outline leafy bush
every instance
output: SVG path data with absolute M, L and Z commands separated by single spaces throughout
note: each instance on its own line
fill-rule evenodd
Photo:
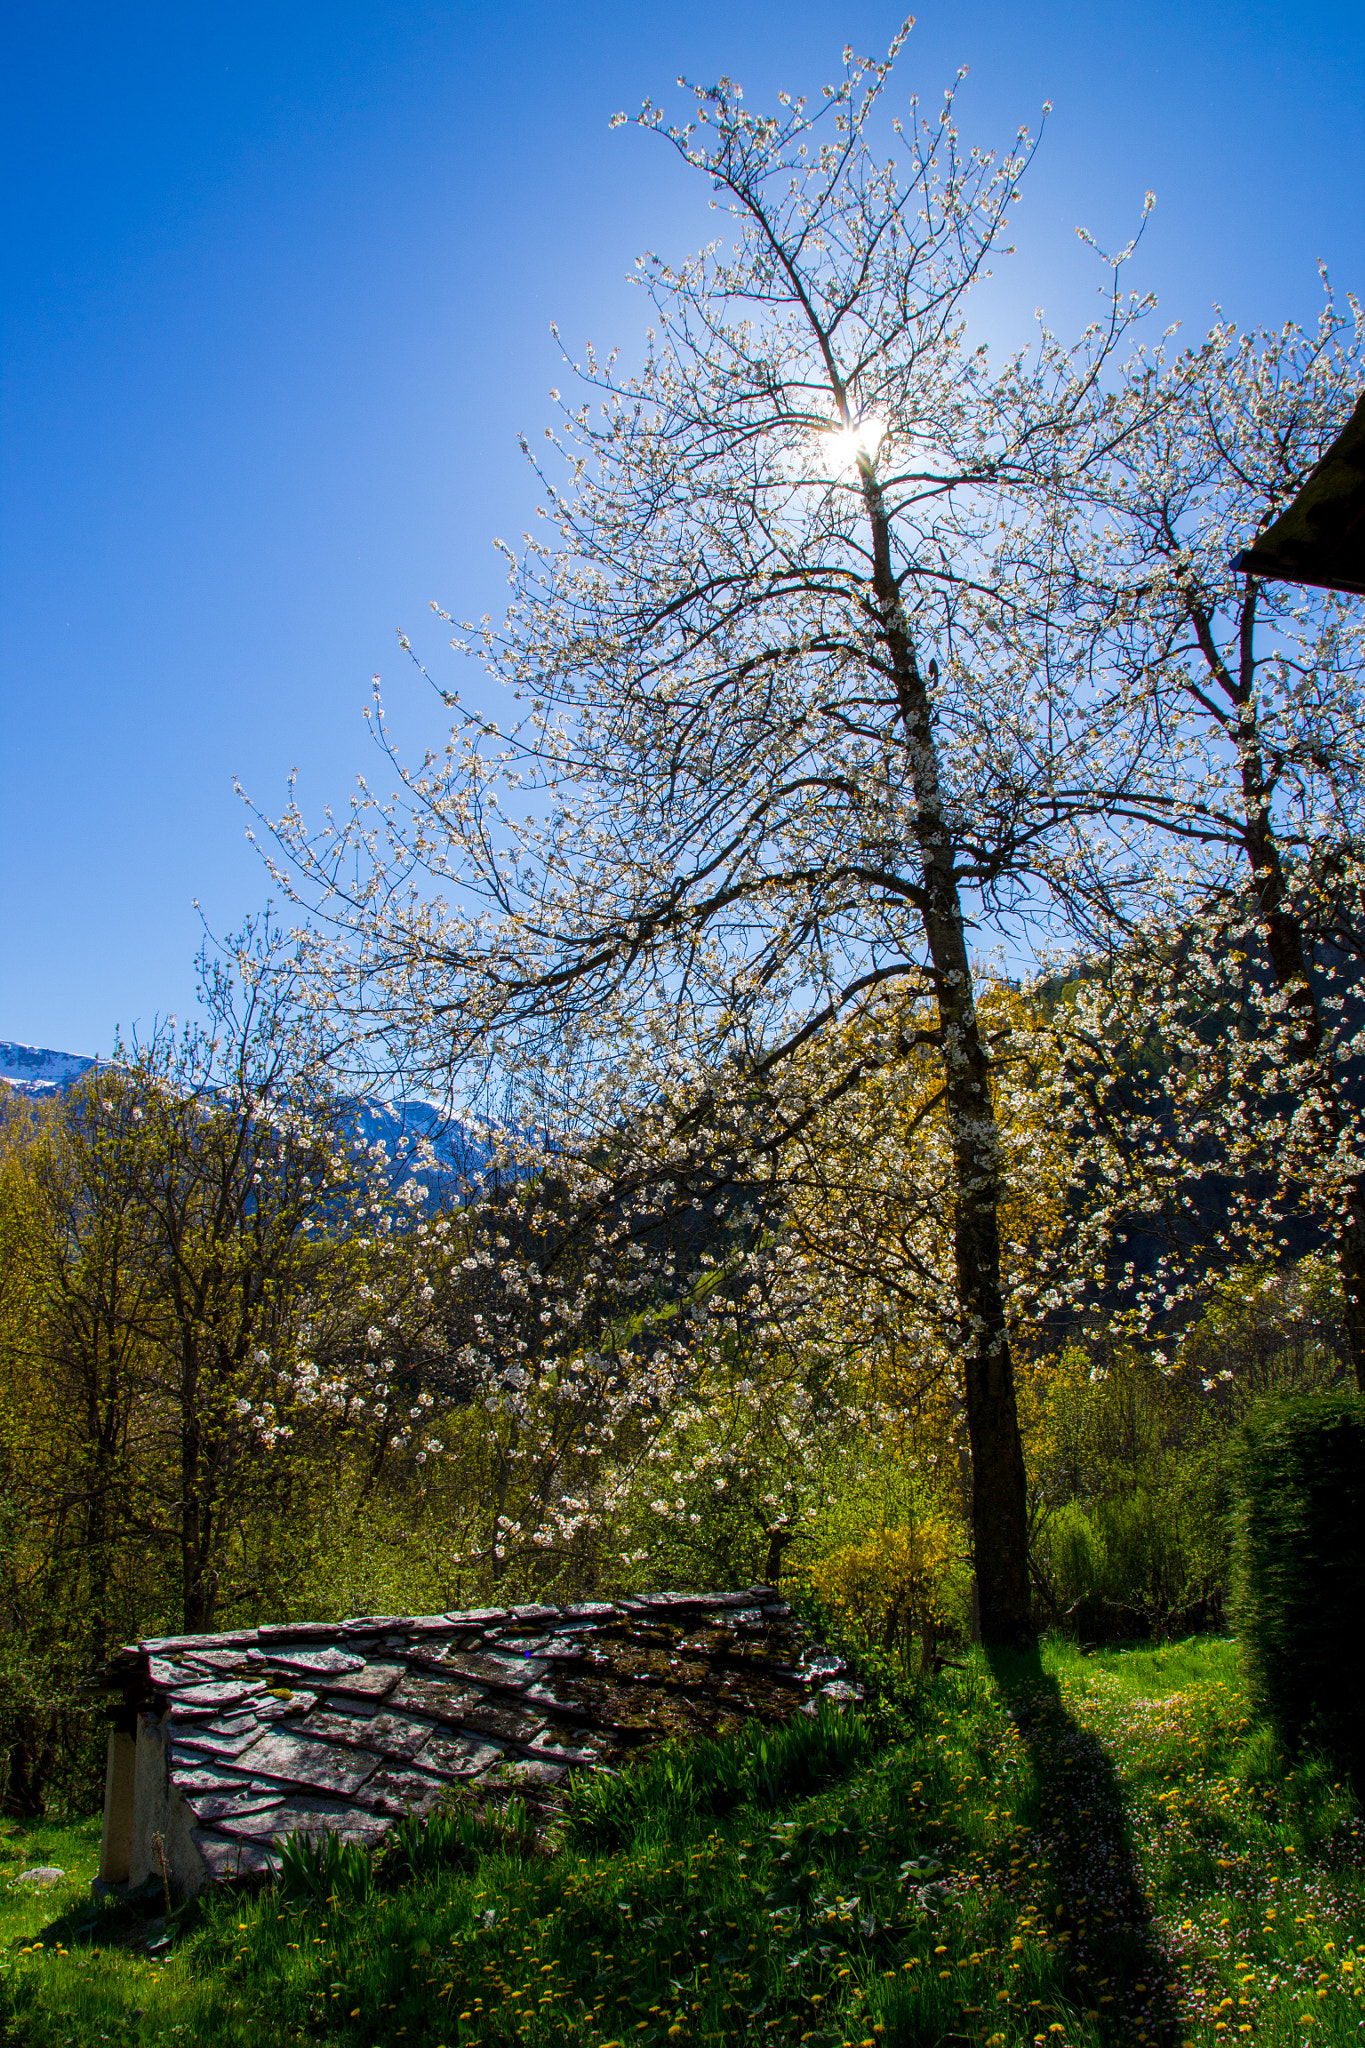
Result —
M 1365 1642 L 1358 1623 L 1365 1599 L 1365 1401 L 1353 1393 L 1326 1393 L 1265 1402 L 1248 1417 L 1235 1476 L 1238 1494 L 1235 1520 L 1236 1616 L 1253 1690 L 1287 1742 L 1297 1747 L 1307 1739 L 1324 1745 L 1360 1779 L 1365 1775 Z
M 921 1639 L 923 1667 L 932 1667 L 939 1632 L 953 1628 L 961 1620 L 965 1573 L 964 1534 L 960 1523 L 943 1514 L 930 1514 L 915 1522 L 880 1528 L 865 1540 L 841 1546 L 810 1567 L 809 1578 L 814 1591 L 843 1619 L 857 1623 L 886 1650 L 898 1646 L 908 1665 L 912 1639 Z

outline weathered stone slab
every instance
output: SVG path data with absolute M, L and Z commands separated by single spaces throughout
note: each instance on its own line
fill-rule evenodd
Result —
M 201 1710 L 220 1715 L 265 1692 L 264 1680 L 217 1680 L 194 1684 L 176 1689 L 172 1712 L 178 1716 L 189 1710 Z
M 187 1668 L 198 1670 L 205 1674 L 247 1672 L 249 1668 L 247 1663 L 248 1649 L 228 1649 L 224 1650 L 196 1650 L 186 1661 Z
M 510 1758 L 483 1775 L 487 1779 L 496 1778 L 498 1785 L 515 1785 L 533 1787 L 547 1787 L 561 1784 L 569 1774 L 565 1766 L 538 1759 Z
M 171 1690 L 203 1682 L 211 1673 L 187 1663 L 174 1662 L 162 1656 L 154 1655 L 147 1659 L 147 1674 L 154 1687 Z
M 586 1653 L 584 1636 L 561 1635 L 545 1639 L 522 1640 L 498 1638 L 492 1647 L 512 1660 L 518 1658 L 522 1660 L 521 1668 L 524 1674 L 527 1661 L 543 1663 L 583 1662 Z
M 368 1716 L 329 1711 L 318 1711 L 310 1714 L 299 1730 L 306 1736 L 347 1746 L 374 1750 L 386 1758 L 402 1761 L 412 1759 L 435 1732 L 431 1721 L 416 1721 L 400 1715 L 386 1712 Z
M 382 1816 L 398 1817 L 411 1812 L 424 1819 L 450 1790 L 450 1780 L 410 1766 L 392 1765 L 381 1768 L 355 1797 L 359 1806 Z
M 403 1665 L 392 1662 L 368 1662 L 359 1669 L 328 1681 L 326 1693 L 377 1699 L 382 1698 L 396 1686 L 404 1671 Z
M 385 1704 L 391 1712 L 411 1712 L 428 1716 L 440 1722 L 456 1726 L 461 1725 L 463 1715 L 477 1707 L 485 1696 L 480 1689 L 456 1684 L 440 1684 L 433 1679 L 407 1674 Z
M 545 1724 L 545 1717 L 505 1701 L 487 1700 L 464 1716 L 460 1725 L 465 1729 L 500 1741 L 527 1745 Z
M 263 1780 L 256 1779 L 229 1765 L 208 1760 L 198 1761 L 186 1760 L 176 1764 L 173 1757 L 175 1782 L 186 1794 L 240 1791 L 265 1792 L 273 1789 Z
M 177 1780 L 197 1821 L 203 1824 L 215 1823 L 223 1819 L 250 1816 L 278 1810 L 283 1802 L 279 1789 L 264 1793 L 192 1792 Z
M 553 1680 L 529 1685 L 519 1697 L 531 1709 L 562 1716 L 583 1716 L 587 1710 L 585 1700 L 561 1671 Z
M 154 1653 L 169 1650 L 176 1654 L 187 1653 L 198 1650 L 221 1650 L 240 1646 L 244 1649 L 254 1645 L 258 1637 L 255 1629 L 246 1631 L 176 1636 L 162 1636 L 144 1639 L 139 1645 L 126 1646 L 128 1653 L 135 1655 L 148 1651 Z
M 578 1738 L 587 1731 L 547 1726 L 533 1738 L 528 1746 L 534 1755 L 551 1762 L 579 1766 L 594 1765 L 598 1760 L 598 1750 L 584 1746 Z
M 503 1622 L 510 1618 L 510 1610 L 505 1608 L 490 1607 L 447 1612 L 444 1618 L 448 1622 L 459 1627 L 490 1626 Z
M 199 1726 L 188 1724 L 182 1725 L 173 1717 L 169 1726 L 172 1762 L 183 1753 L 196 1757 L 208 1756 L 230 1758 L 236 1758 L 259 1737 L 261 1730 L 255 1714 L 225 1722 L 212 1722 Z
M 278 1843 L 291 1833 L 303 1833 L 315 1839 L 329 1833 L 366 1843 L 379 1840 L 388 1829 L 388 1819 L 346 1802 L 296 1795 L 286 1798 L 269 1811 L 241 1815 L 215 1822 L 216 1830 L 237 1840 L 260 1843 Z
M 441 1662 L 439 1669 L 482 1685 L 494 1687 L 520 1687 L 527 1682 L 540 1677 L 546 1668 L 541 1661 L 528 1655 L 516 1658 L 481 1652 L 451 1651 Z M 433 1667 L 424 1661 L 422 1668 L 427 1671 Z
M 379 1756 L 362 1750 L 344 1750 L 336 1746 L 308 1740 L 290 1730 L 276 1728 L 261 1735 L 255 1745 L 243 1754 L 241 1766 L 259 1775 L 324 1792 L 354 1793 L 379 1764 Z
M 418 1752 L 421 1771 L 439 1774 L 448 1779 L 465 1779 L 484 1771 L 504 1753 L 500 1745 L 472 1735 L 460 1735 L 438 1730 Z M 366 1792 L 378 1780 L 371 1780 Z
M 297 1647 L 276 1643 L 268 1651 L 254 1650 L 249 1653 L 249 1661 L 253 1668 L 264 1667 L 316 1679 L 330 1678 L 363 1670 L 366 1662 L 364 1658 L 338 1648 L 333 1644 L 318 1648 Z
M 238 1878 L 273 1875 L 277 1860 L 268 1847 L 239 1838 L 235 1839 L 201 1827 L 192 1830 L 192 1838 L 213 1880 L 221 1882 L 231 1881 Z
M 255 1705 L 256 1718 L 262 1722 L 296 1719 L 307 1713 L 315 1704 L 318 1696 L 315 1692 L 290 1690 L 287 1695 L 281 1696 L 268 1692 Z

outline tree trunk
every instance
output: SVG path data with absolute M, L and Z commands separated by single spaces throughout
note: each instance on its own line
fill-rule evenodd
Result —
M 954 1254 L 966 1409 L 972 1460 L 972 1524 L 982 1643 L 988 1648 L 1028 1647 L 1034 1642 L 1027 1563 L 1028 1533 L 1025 1471 L 1001 1282 L 998 1214 L 1002 1188 L 999 1144 L 990 1084 L 990 1063 L 980 1036 L 953 846 L 943 813 L 930 698 L 910 637 L 891 563 L 889 518 L 870 461 L 860 463 L 873 540 L 873 580 L 910 756 L 916 807 L 915 827 L 924 880 L 923 916 L 939 1015 L 946 1101 L 954 1163 Z
M 179 1509 L 183 1628 L 188 1634 L 207 1630 L 211 1616 L 212 1599 L 203 1568 L 206 1511 L 203 1499 L 203 1468 L 205 1452 L 199 1409 L 199 1361 L 196 1347 L 189 1332 L 182 1332 L 182 1354 L 179 1395 L 180 1425 L 181 1499 Z

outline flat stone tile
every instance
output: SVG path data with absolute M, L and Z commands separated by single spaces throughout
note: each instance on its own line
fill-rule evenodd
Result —
M 143 1639 L 138 1646 L 129 1646 L 139 1651 L 185 1653 L 201 1649 L 216 1650 L 238 1647 L 247 1648 L 257 1643 L 257 1632 L 253 1629 L 246 1631 L 196 1634 L 179 1636 L 161 1636 Z
M 172 1710 L 177 1716 L 189 1711 L 204 1711 L 221 1714 L 264 1693 L 264 1680 L 213 1680 L 181 1687 L 175 1692 Z
M 318 1648 L 294 1647 L 275 1643 L 268 1651 L 254 1650 L 249 1653 L 249 1662 L 255 1668 L 265 1667 L 316 1679 L 330 1678 L 361 1671 L 367 1666 L 364 1658 L 338 1648 L 333 1644 Z
M 166 1689 L 174 1689 L 201 1683 L 213 1676 L 212 1671 L 188 1663 L 176 1662 L 159 1655 L 150 1655 L 147 1660 L 147 1674 L 153 1686 Z
M 310 1714 L 299 1730 L 303 1735 L 348 1746 L 372 1749 L 388 1759 L 411 1760 L 435 1732 L 430 1721 L 416 1721 L 400 1715 L 386 1712 L 368 1716 L 321 1711 Z
M 277 1810 L 282 1805 L 282 1796 L 277 1787 L 273 1792 L 253 1794 L 249 1791 L 235 1794 L 226 1792 L 207 1793 L 188 1791 L 178 1778 L 177 1784 L 186 1797 L 188 1805 L 198 1821 L 207 1825 L 225 1819 L 252 1816 Z
M 440 1774 L 449 1779 L 467 1778 L 485 1770 L 504 1754 L 501 1746 L 471 1735 L 461 1736 L 438 1730 L 421 1749 L 418 1760 L 421 1770 Z
M 551 1786 L 561 1784 L 569 1774 L 565 1766 L 542 1760 L 508 1759 L 495 1769 L 498 1783 L 531 1786 Z
M 277 1697 L 268 1692 L 254 1705 L 257 1721 L 268 1722 L 296 1719 L 308 1713 L 315 1704 L 318 1696 L 314 1691 L 290 1691 L 287 1697 Z
M 368 1778 L 381 1760 L 373 1753 L 309 1741 L 290 1730 L 270 1729 L 242 1757 L 242 1767 L 260 1775 L 325 1792 L 352 1793 Z
M 522 1701 L 529 1707 L 567 1716 L 582 1715 L 585 1708 L 585 1701 L 575 1690 L 572 1683 L 560 1673 L 551 1681 L 528 1686 L 521 1695 Z
M 246 1672 L 249 1668 L 247 1661 L 249 1650 L 240 1649 L 197 1650 L 188 1657 L 187 1662 L 189 1666 L 206 1674 Z
M 367 1843 L 378 1841 L 389 1828 L 388 1817 L 370 1813 L 349 1803 L 319 1800 L 297 1795 L 283 1800 L 269 1811 L 233 1816 L 214 1823 L 219 1831 L 236 1839 L 259 1842 L 278 1842 L 291 1833 L 303 1833 L 315 1838 L 328 1833 Z
M 524 1643 L 519 1643 L 502 1638 L 497 1639 L 496 1649 L 507 1656 L 509 1660 L 523 1659 L 523 1670 L 526 1662 L 579 1662 L 584 1660 L 586 1653 L 584 1640 L 581 1636 L 558 1635 L 547 1638 L 536 1638 Z
M 236 1758 L 260 1737 L 261 1729 L 259 1723 L 253 1715 L 225 1724 L 211 1722 L 201 1726 L 179 1723 L 173 1716 L 169 1724 L 170 1752 L 172 1759 L 182 1755 Z
M 381 1698 L 394 1688 L 404 1673 L 404 1666 L 394 1662 L 366 1662 L 363 1666 L 340 1677 L 329 1679 L 326 1689 L 329 1695 L 334 1693 L 365 1698 Z
M 406 1675 L 384 1705 L 392 1712 L 409 1711 L 429 1716 L 443 1722 L 458 1725 L 465 1714 L 478 1706 L 485 1696 L 480 1689 L 456 1682 L 440 1683 L 431 1678 Z
M 490 1626 L 508 1620 L 511 1612 L 505 1608 L 490 1607 L 456 1611 L 448 1611 L 444 1617 L 446 1621 L 458 1627 Z
M 639 1596 L 634 1604 L 649 1610 L 662 1610 L 697 1609 L 705 1604 L 705 1596 L 676 1591 L 663 1590 Z
M 278 1797 L 278 1788 L 229 1766 L 205 1760 L 185 1759 L 172 1764 L 173 1783 L 186 1794 L 249 1791 L 253 1793 L 273 1792 Z
M 599 1751 L 582 1745 L 581 1736 L 583 1731 L 546 1727 L 532 1739 L 528 1747 L 538 1756 L 549 1762 L 578 1766 L 594 1765 L 599 1759 Z
M 450 1790 L 450 1779 L 434 1775 L 408 1765 L 391 1765 L 378 1771 L 355 1798 L 361 1808 L 395 1818 L 411 1812 L 423 1819 Z
M 501 1742 L 528 1744 L 545 1725 L 545 1717 L 507 1703 L 487 1701 L 462 1718 L 462 1727 L 472 1732 L 485 1735 Z
M 494 1655 L 484 1652 L 451 1651 L 441 1662 L 440 1669 L 484 1685 L 518 1687 L 543 1675 L 546 1666 L 538 1659 L 527 1655 L 516 1657 Z
M 271 1876 L 277 1867 L 277 1861 L 268 1848 L 256 1843 L 228 1837 L 197 1826 L 192 1832 L 193 1839 L 203 1858 L 211 1877 L 220 1882 L 229 1882 L 242 1877 Z

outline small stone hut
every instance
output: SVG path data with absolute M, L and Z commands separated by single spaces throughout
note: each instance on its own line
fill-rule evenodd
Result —
M 533 1810 L 548 1808 L 571 1770 L 616 1762 L 636 1748 L 667 1736 L 723 1734 L 751 1718 L 776 1723 L 823 1695 L 856 1697 L 838 1658 L 809 1642 L 774 1589 L 757 1584 L 743 1591 L 702 1596 L 671 1593 L 558 1608 L 534 1605 L 149 1639 L 122 1649 L 100 1677 L 117 1698 L 112 1710 L 98 1886 L 133 1886 L 155 1877 L 183 1897 L 216 1881 L 271 1875 L 285 1836 L 332 1834 L 373 1846 L 406 1814 L 426 1815 L 453 1787 L 468 1786 L 489 1799 L 518 1792 Z

